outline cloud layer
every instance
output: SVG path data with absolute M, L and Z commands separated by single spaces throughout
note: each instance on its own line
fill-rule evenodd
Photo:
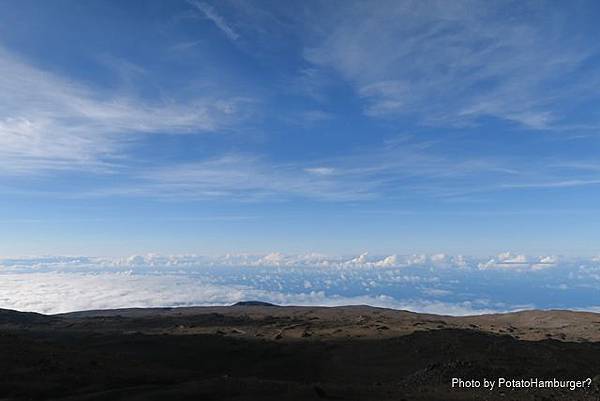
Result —
M 350 257 L 330 257 L 316 254 L 290 255 L 273 253 L 264 255 L 225 255 L 216 257 L 186 256 L 137 255 L 125 258 L 59 257 L 0 260 L 0 308 L 53 313 L 90 309 L 137 307 L 209 305 L 225 305 L 244 300 L 258 300 L 288 305 L 330 305 L 363 304 L 422 312 L 457 315 L 499 312 L 532 308 L 561 308 L 594 310 L 598 308 L 597 293 L 600 288 L 600 262 L 594 258 L 571 259 L 546 256 L 530 257 L 508 253 L 503 253 L 491 258 L 473 258 L 440 254 L 426 255 L 395 255 L 372 257 L 366 253 Z
M 389 296 L 381 295 L 375 296 L 367 295 L 351 296 L 329 295 L 322 291 L 308 291 L 297 293 L 262 290 L 242 285 L 220 285 L 208 283 L 202 279 L 177 276 L 157 276 L 111 273 L 97 274 L 63 273 L 2 274 L 0 308 L 5 308 L 51 314 L 85 310 L 139 307 L 169 307 L 231 305 L 236 302 L 248 300 L 260 300 L 282 305 L 334 306 L 349 305 L 367 305 L 431 313 L 458 315 L 489 313 L 495 311 L 470 302 L 456 303 L 447 303 L 434 300 L 409 300 L 399 301 Z

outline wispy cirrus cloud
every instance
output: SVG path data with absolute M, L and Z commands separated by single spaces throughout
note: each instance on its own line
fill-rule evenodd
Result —
M 486 117 L 493 117 L 534 129 L 550 128 L 568 119 L 572 102 L 589 102 L 598 97 L 586 87 L 592 82 L 598 82 L 598 74 L 579 74 L 590 59 L 598 54 L 599 48 L 594 41 L 581 41 L 569 34 L 575 20 L 550 7 L 542 7 L 537 3 L 523 2 L 516 6 L 510 2 L 487 4 L 469 1 L 448 2 L 438 1 L 379 2 L 377 8 L 364 3 L 346 3 L 320 19 L 307 21 L 314 27 L 312 44 L 306 46 L 305 57 L 313 66 L 334 71 L 354 86 L 357 94 L 364 99 L 364 113 L 374 117 L 418 116 L 423 123 L 438 125 L 465 125 Z
M 598 184 L 597 172 L 589 169 L 584 173 L 570 169 L 566 170 L 549 160 L 533 160 L 528 157 L 484 157 L 474 156 L 457 159 L 444 152 L 445 143 L 424 140 L 412 135 L 400 135 L 396 139 L 377 146 L 356 149 L 341 156 L 333 156 L 304 161 L 276 162 L 267 157 L 249 153 L 228 153 L 200 160 L 150 166 L 140 170 L 130 169 L 126 185 L 98 188 L 82 195 L 90 196 L 136 196 L 183 200 L 226 199 L 230 201 L 279 201 L 297 198 L 333 202 L 372 201 L 379 199 L 436 199 L 464 201 L 481 198 L 493 193 L 532 190 L 574 189 Z
M 245 154 L 228 154 L 200 161 L 148 168 L 132 177 L 136 185 L 124 187 L 114 187 L 98 190 L 97 195 L 137 195 L 185 200 L 194 199 L 224 199 L 242 201 L 268 200 L 275 201 L 297 197 L 331 201 L 366 200 L 378 195 L 374 184 L 350 177 L 342 180 L 326 174 L 315 174 L 314 170 L 304 169 L 302 164 L 282 163 L 269 162 L 257 156 Z
M 205 18 L 213 22 L 217 28 L 221 30 L 231 41 L 236 41 L 240 36 L 226 20 L 209 4 L 204 2 L 193 0 L 188 0 L 189 5 L 190 4 L 200 11 L 201 11 Z
M 267 144 L 259 153 L 239 151 L 248 143 L 210 149 L 199 158 L 163 165 L 153 160 L 142 160 L 143 170 L 137 167 L 128 152 L 144 134 L 187 134 L 225 130 L 248 116 L 251 102 L 247 97 L 222 95 L 213 89 L 187 98 L 142 98 L 134 93 L 96 87 L 43 70 L 5 50 L 0 50 L 0 90 L 13 96 L 0 98 L 0 174 L 27 174 L 51 170 L 81 170 L 103 172 L 119 169 L 122 187 L 104 188 L 100 182 L 91 193 L 109 195 L 121 194 L 186 199 L 278 199 L 298 197 L 339 201 L 402 197 L 455 198 L 499 191 L 584 187 L 598 184 L 597 171 L 563 170 L 531 157 L 455 155 L 424 140 L 401 141 L 395 145 L 371 145 L 356 149 L 340 141 L 343 157 L 326 156 L 283 162 Z M 286 92 L 302 92 L 317 101 L 333 75 L 339 75 L 352 84 L 367 113 L 374 116 L 395 116 L 406 113 L 418 116 L 422 121 L 465 124 L 489 115 L 516 122 L 532 128 L 548 128 L 557 117 L 557 106 L 567 94 L 579 93 L 584 101 L 592 96 L 571 73 L 582 66 L 597 49 L 586 44 L 571 45 L 558 26 L 519 18 L 509 20 L 493 18 L 504 6 L 484 7 L 468 2 L 448 3 L 390 2 L 376 8 L 350 2 L 335 15 L 335 24 L 319 24 L 318 33 L 313 30 L 317 21 L 333 18 L 327 6 L 317 12 L 308 6 L 306 14 L 289 12 L 283 20 L 306 24 L 306 31 L 297 33 L 298 42 L 305 46 L 305 59 L 297 85 L 287 85 Z M 190 2 L 232 40 L 240 39 L 238 32 L 208 3 Z M 303 111 L 289 114 L 308 126 L 335 116 L 316 108 L 302 106 Z M 124 61 L 118 67 L 130 72 L 138 69 Z M 567 78 L 561 85 L 550 85 L 558 74 Z M 535 8 L 525 6 L 529 16 L 536 17 Z M 587 74 L 589 87 L 596 76 Z M 287 30 L 298 25 L 276 25 Z
M 342 156 L 330 157 L 302 162 L 274 162 L 266 158 L 251 154 L 231 153 L 203 160 L 150 167 L 129 176 L 130 182 L 125 186 L 95 190 L 91 195 L 134 195 L 184 200 L 195 199 L 223 199 L 243 201 L 268 200 L 276 201 L 296 198 L 313 199 L 324 201 L 366 201 L 384 197 L 408 197 L 407 191 L 415 195 L 439 196 L 432 193 L 441 186 L 454 185 L 456 191 L 465 190 L 463 182 L 467 177 L 480 176 L 512 175 L 513 171 L 506 171 L 496 163 L 481 159 L 466 160 L 458 162 L 430 150 L 430 144 L 407 135 L 389 143 L 369 149 L 360 149 Z M 427 180 L 425 185 L 420 180 Z
M 516 184 L 508 184 L 503 186 L 506 188 L 512 189 L 543 188 L 565 188 L 587 186 L 600 185 L 600 179 L 593 179 L 589 180 L 579 179 L 571 179 L 569 180 L 556 180 L 545 182 L 536 182 Z
M 140 134 L 182 134 L 215 131 L 225 129 L 242 115 L 250 99 L 239 97 L 226 97 L 207 94 L 199 97 L 177 101 L 170 99 L 143 99 L 132 94 L 125 94 L 104 88 L 93 87 L 43 70 L 24 61 L 7 50 L 0 48 L 0 92 L 11 95 L 0 97 L 0 174 L 28 174 L 46 170 L 83 169 L 97 171 L 109 170 L 113 164 L 118 163 L 126 146 Z

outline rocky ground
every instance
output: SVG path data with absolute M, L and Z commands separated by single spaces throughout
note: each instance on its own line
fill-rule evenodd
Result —
M 282 307 L 249 303 L 236 306 L 95 311 L 49 316 L 0 310 L 0 400 L 26 400 L 49 399 L 74 400 L 370 400 L 600 400 L 600 314 L 563 311 L 535 311 L 467 317 L 436 316 L 361 306 L 329 308 L 305 307 Z M 589 380 L 584 387 L 573 391 L 566 389 L 460 389 L 451 387 L 452 377 L 467 379 L 525 378 Z

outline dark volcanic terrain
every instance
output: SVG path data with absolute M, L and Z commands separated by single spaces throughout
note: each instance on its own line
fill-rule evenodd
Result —
M 50 316 L 0 309 L 0 400 L 331 400 L 585 400 L 600 400 L 600 314 L 563 311 L 531 311 L 506 314 L 465 317 L 436 316 L 361 306 L 329 308 L 309 307 L 280 307 L 250 302 L 235 306 L 92 311 Z M 591 380 L 589 386 L 572 391 L 565 389 L 459 389 L 451 387 L 452 377 L 467 379 L 525 378 Z

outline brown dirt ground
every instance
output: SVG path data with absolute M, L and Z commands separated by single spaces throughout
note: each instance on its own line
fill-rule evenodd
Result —
M 562 311 L 530 311 L 506 314 L 459 317 L 438 316 L 360 306 L 328 308 L 314 307 L 241 306 L 95 311 L 49 316 L 0 310 L 0 400 L 35 400 L 40 399 L 83 400 L 404 400 L 600 400 L 600 314 Z M 468 379 L 498 378 L 523 378 L 594 379 L 590 385 L 578 390 L 530 389 L 509 390 L 453 389 L 450 385 L 453 376 Z

